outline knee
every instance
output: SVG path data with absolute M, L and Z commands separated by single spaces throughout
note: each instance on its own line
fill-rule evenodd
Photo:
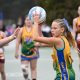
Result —
M 28 66 L 24 64 L 21 65 L 22 70 L 24 73 L 28 70 Z

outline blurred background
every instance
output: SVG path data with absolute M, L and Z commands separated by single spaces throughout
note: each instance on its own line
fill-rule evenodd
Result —
M 7 34 L 9 35 L 13 32 L 15 27 L 20 26 L 20 28 L 23 24 L 25 15 L 27 15 L 30 9 L 35 6 L 39 6 L 43 7 L 46 11 L 47 13 L 47 17 L 46 24 L 50 27 L 53 20 L 57 18 L 66 18 L 71 26 L 72 26 L 73 17 L 74 18 L 78 16 L 77 11 L 78 6 L 80 5 L 80 1 L 78 0 L 0 0 L 0 13 L 2 13 L 2 15 L 1 15 L 4 22 L 3 23 L 6 29 L 9 33 Z M 45 34 L 44 32 L 46 32 L 47 34 L 47 28 L 44 30 L 43 29 L 44 36 Z M 48 30 L 48 32 L 49 34 L 50 30 Z M 51 35 L 46 35 L 49 36 Z
M 58 18 L 63 18 L 63 17 L 67 18 L 67 19 L 70 23 L 71 25 L 72 23 L 73 18 L 77 16 L 77 9 L 80 4 L 80 0 L 0 0 L 0 11 L 2 11 L 4 16 L 4 20 L 7 21 L 5 23 L 9 21 L 12 21 L 17 22 L 18 18 L 26 15 L 30 9 L 31 7 L 32 9 L 32 7 L 37 5 L 42 7 L 46 10 L 47 14 L 47 21 L 46 21 L 49 25 L 51 23 L 53 19 Z

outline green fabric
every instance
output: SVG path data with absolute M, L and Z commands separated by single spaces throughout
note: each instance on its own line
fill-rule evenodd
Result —
M 34 46 L 34 42 L 23 42 L 22 45 L 22 53 L 27 56 L 33 55 L 34 51 L 33 52 Z
M 72 67 L 72 64 L 67 63 L 70 65 L 68 65 L 68 69 L 66 70 L 68 70 L 69 80 L 75 80 L 75 73 Z M 55 71 L 56 69 L 56 76 L 55 80 L 61 80 L 62 78 L 61 77 L 61 73 L 58 67 L 58 63 L 56 62 L 57 63 L 53 63 L 53 67 Z

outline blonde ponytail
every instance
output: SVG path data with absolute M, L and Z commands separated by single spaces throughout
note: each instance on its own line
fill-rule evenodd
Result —
M 74 38 L 73 37 L 71 32 L 72 30 L 67 21 L 64 17 L 63 19 L 57 19 L 53 21 L 60 23 L 59 24 L 60 26 L 65 28 L 64 34 L 63 34 L 67 39 L 68 40 L 69 44 L 75 48 L 76 47 L 76 43 Z

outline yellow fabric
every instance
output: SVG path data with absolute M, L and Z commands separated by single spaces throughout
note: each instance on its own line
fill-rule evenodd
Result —
M 76 22 L 77 28 L 79 24 L 80 26 L 80 17 L 77 18 L 77 24 Z
M 63 51 L 64 53 L 65 62 L 67 63 L 67 62 L 71 64 L 72 63 L 72 59 L 70 53 L 70 47 L 69 43 L 65 37 L 63 35 L 62 38 L 63 39 L 65 44 L 63 45 L 65 46 Z M 53 49 L 53 54 L 51 55 L 54 63 L 58 63 L 58 62 L 57 51 L 54 47 Z M 59 68 L 59 64 L 58 64 L 58 68 Z M 67 64 L 67 66 L 68 66 L 68 65 Z
M 22 55 L 24 56 L 25 53 L 26 55 L 25 56 L 29 58 L 33 57 L 37 55 L 36 52 L 37 49 L 33 47 L 32 49 L 32 46 L 34 46 L 34 43 L 32 39 L 33 33 L 33 27 L 30 32 L 28 32 L 26 27 L 24 26 L 22 29 L 22 37 L 21 35 L 22 41 Z M 31 55 L 29 55 L 29 52 L 27 56 L 27 51 L 30 52 Z M 24 43 L 25 41 L 26 43 L 27 44 Z M 31 50 L 30 48 L 31 46 Z M 23 49 L 23 47 L 24 47 L 24 48 Z M 25 49 L 26 49 L 27 50 L 25 50 Z M 25 52 L 26 51 L 26 54 Z M 23 55 L 23 53 L 24 53 L 24 54 Z
M 70 52 L 70 47 L 69 43 L 65 37 L 63 35 L 61 38 L 64 42 L 64 48 L 60 50 L 61 49 L 56 49 L 55 44 L 53 49 L 54 53 L 52 54 L 53 62 L 53 67 L 55 71 L 56 69 L 56 76 L 55 80 L 59 79 L 60 80 L 75 80 L 75 73 L 72 67 L 72 60 Z M 60 62 L 60 59 L 62 59 L 62 62 Z M 64 60 L 63 61 L 63 59 L 64 59 Z M 64 75 L 65 75 L 65 76 L 64 77 Z
M 26 27 L 24 26 L 22 30 L 22 41 L 24 41 L 26 37 L 32 38 L 33 30 L 33 29 L 29 32 L 28 32 Z
M 4 36 L 0 35 L 0 40 L 4 38 L 2 37 Z

